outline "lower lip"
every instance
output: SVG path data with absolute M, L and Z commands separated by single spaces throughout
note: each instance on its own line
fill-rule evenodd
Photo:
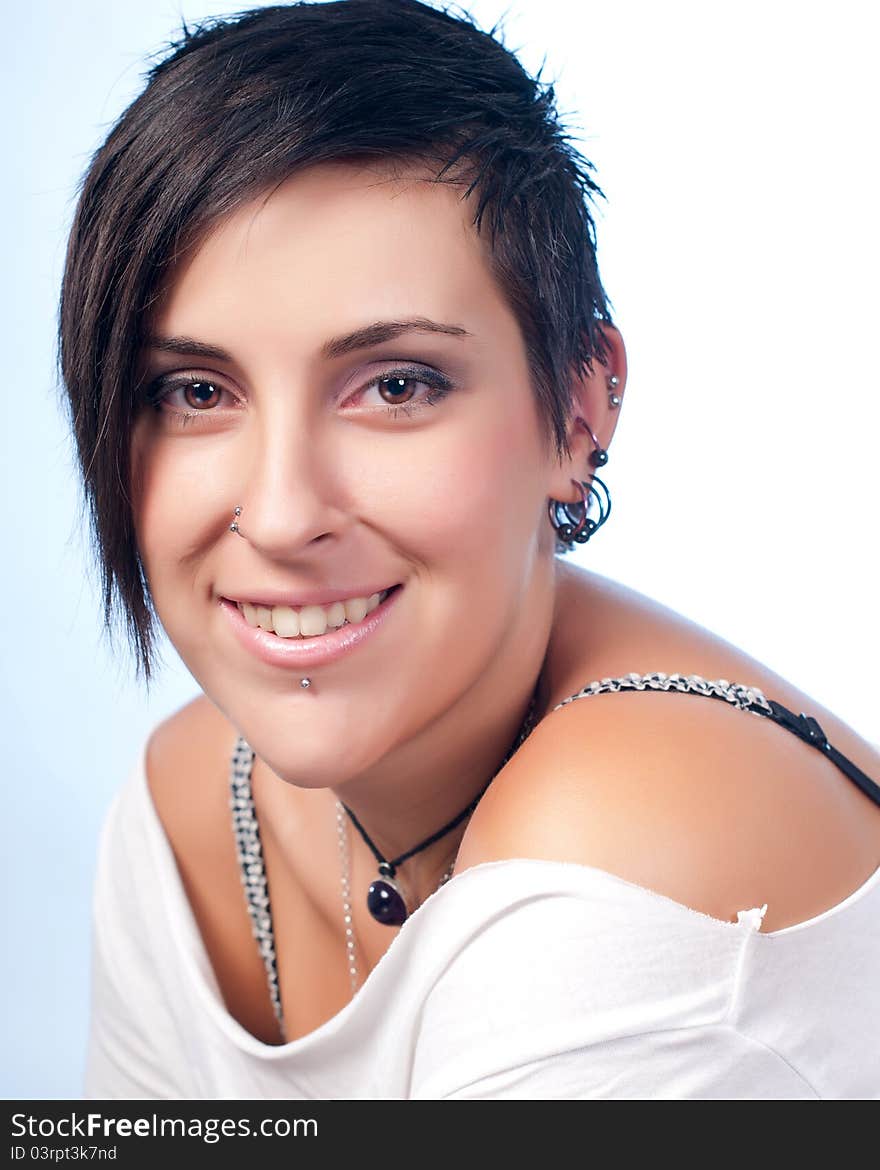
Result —
M 250 626 L 235 603 L 225 598 L 220 598 L 220 608 L 228 616 L 234 634 L 244 649 L 266 664 L 292 670 L 332 663 L 347 655 L 366 642 L 383 625 L 403 587 L 397 585 L 388 596 L 359 623 L 345 625 L 320 636 L 286 639 L 262 628 Z

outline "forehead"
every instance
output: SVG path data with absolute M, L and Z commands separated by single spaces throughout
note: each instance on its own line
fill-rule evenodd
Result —
M 487 246 L 472 224 L 473 198 L 464 199 L 462 186 L 429 181 L 427 171 L 338 162 L 308 167 L 220 220 L 172 269 L 152 320 L 159 332 L 247 334 L 249 338 L 283 335 L 295 342 L 339 332 L 340 326 L 363 324 L 364 320 L 418 315 L 463 324 L 471 332 L 511 328 L 514 322 L 490 269 Z

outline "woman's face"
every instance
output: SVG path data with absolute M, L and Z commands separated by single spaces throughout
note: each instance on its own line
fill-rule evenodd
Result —
M 519 326 L 494 282 L 459 189 L 334 162 L 311 168 L 227 218 L 176 268 L 150 323 L 151 346 L 143 353 L 151 386 L 166 396 L 140 409 L 131 442 L 137 541 L 156 609 L 171 640 L 200 686 L 278 774 L 296 784 L 327 787 L 368 768 L 417 736 L 458 703 L 486 700 L 491 685 L 504 687 L 538 663 L 552 605 L 553 541 L 546 502 L 561 473 L 538 419 Z M 399 585 L 375 612 L 322 635 L 291 639 L 251 627 L 236 604 L 322 603 L 332 626 L 342 611 L 332 602 L 366 596 Z M 238 505 L 241 536 L 229 531 Z M 399 327 L 413 320 L 444 327 Z

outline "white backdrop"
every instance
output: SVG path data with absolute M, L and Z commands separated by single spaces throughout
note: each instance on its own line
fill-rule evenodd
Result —
M 880 430 L 877 324 L 878 221 L 876 7 L 868 1 L 740 0 L 735 6 L 680 0 L 574 4 L 571 0 L 519 0 L 506 6 L 504 41 L 532 72 L 541 64 L 608 197 L 598 222 L 603 277 L 628 345 L 630 376 L 625 406 L 605 470 L 615 509 L 606 527 L 577 554 L 584 563 L 678 609 L 764 661 L 873 740 L 880 740 L 876 452 Z M 3 1097 L 78 1097 L 87 1024 L 89 901 L 100 818 L 151 726 L 198 690 L 172 650 L 150 695 L 133 684 L 133 666 L 102 641 L 99 598 L 87 557 L 70 441 L 57 402 L 54 365 L 57 292 L 78 179 L 110 125 L 141 87 L 147 56 L 178 35 L 180 22 L 235 10 L 223 4 L 153 0 L 30 0 L 6 17 L 7 62 L 2 79 L 7 178 L 2 187 L 4 378 L 2 635 L 7 819 L 5 866 Z M 486 30 L 505 12 L 502 2 L 475 0 L 467 8 Z M 676 670 L 680 664 L 645 662 L 630 668 Z

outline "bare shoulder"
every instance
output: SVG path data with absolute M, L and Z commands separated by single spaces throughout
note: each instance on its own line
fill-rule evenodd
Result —
M 768 903 L 763 929 L 769 932 L 810 918 L 845 899 L 880 866 L 880 810 L 829 759 L 770 719 L 700 695 L 646 690 L 592 695 L 553 712 L 551 707 L 595 679 L 659 671 L 746 683 L 793 710 L 817 717 L 830 742 L 880 784 L 880 752 L 829 711 L 729 643 L 650 600 L 594 575 L 568 577 L 560 593 L 560 606 L 572 606 L 565 624 L 568 636 L 553 661 L 549 711 L 482 800 L 468 826 L 455 871 L 485 862 L 527 856 L 600 868 L 718 919 L 734 922 L 737 910 Z
M 204 844 L 212 840 L 211 826 L 217 824 L 215 814 L 227 821 L 226 803 L 228 799 L 225 779 L 236 736 L 235 728 L 203 694 L 193 699 L 156 726 L 147 742 L 146 759 L 147 783 L 157 811 L 176 853 L 181 854 L 200 842 Z

